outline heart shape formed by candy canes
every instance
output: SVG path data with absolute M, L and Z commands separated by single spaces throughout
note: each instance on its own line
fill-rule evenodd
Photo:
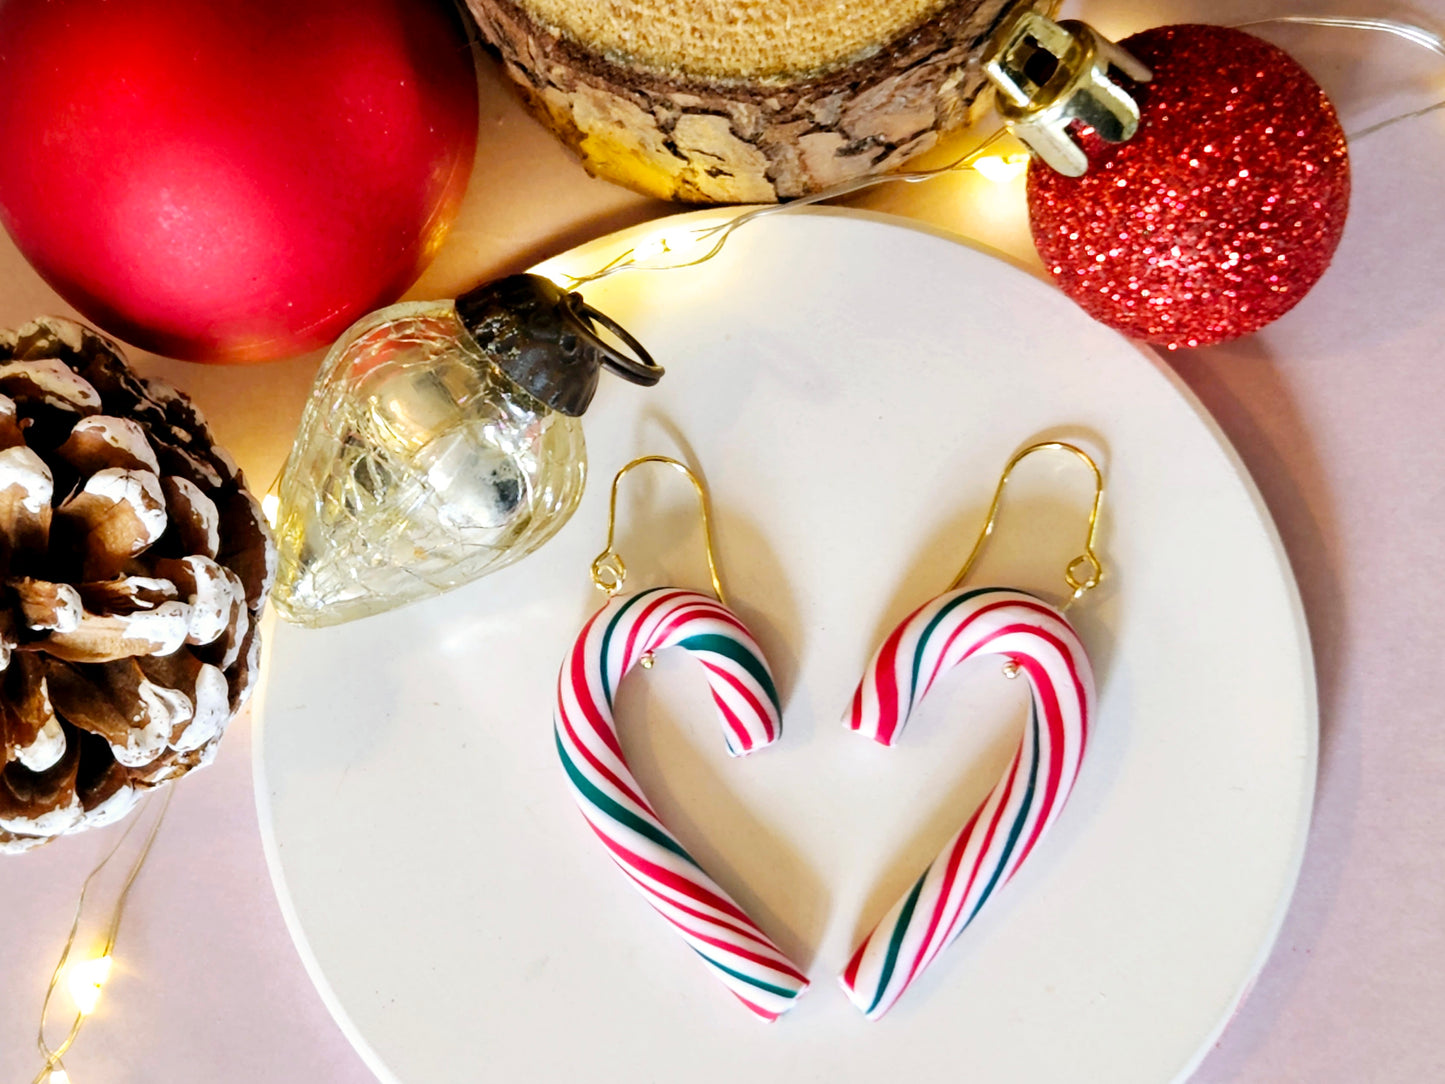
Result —
M 1006 658 L 1008 674 L 1025 676 L 1030 688 L 1030 714 L 1018 750 L 990 795 L 907 892 L 859 945 L 840 979 L 849 998 L 870 1020 L 883 1016 L 921 972 L 970 924 L 993 894 L 1015 874 L 1060 811 L 1079 771 L 1094 702 L 1092 669 L 1079 638 L 1061 612 L 1024 592 L 996 588 L 952 590 L 926 603 L 890 633 L 868 666 L 845 718 L 849 727 L 885 745 L 892 745 L 917 705 L 946 671 L 972 657 L 990 655 Z
M 755 640 L 739 620 L 715 598 L 685 589 L 657 588 L 626 596 L 615 596 L 586 623 L 563 664 L 559 678 L 555 722 L 557 748 L 574 797 L 582 813 L 618 867 L 749 1010 L 769 1021 L 781 1016 L 809 984 L 805 976 L 701 867 L 661 822 L 626 764 L 613 717 L 614 693 L 634 665 L 650 666 L 653 654 L 670 647 L 682 647 L 702 664 L 722 723 L 729 753 L 739 757 L 774 742 L 781 732 L 780 707 L 769 668 Z

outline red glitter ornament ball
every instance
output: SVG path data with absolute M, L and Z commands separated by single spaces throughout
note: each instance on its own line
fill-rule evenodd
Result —
M 170 356 L 205 361 L 255 361 L 298 354 L 329 342 L 366 310 L 396 300 L 435 252 L 459 206 L 473 162 L 478 114 L 475 70 L 464 22 L 449 0 L 0 0 L 0 219 L 36 271 L 87 318 L 133 344 Z
M 1283 50 L 1241 31 L 1206 24 L 1153 28 L 1119 43 L 1154 72 L 1151 83 L 1126 85 L 1140 106 L 1141 124 L 1133 140 L 1108 144 L 1086 129 L 1081 139 L 1091 166 L 1082 178 L 1064 177 L 1036 160 L 1029 168 L 1028 194 L 1033 240 L 1060 287 L 1096 319 L 1133 336 L 1173 348 L 1222 342 L 1255 331 L 1292 308 L 1324 273 L 1341 237 L 1348 207 L 1350 180 L 1346 139 L 1331 104 L 1317 83 Z

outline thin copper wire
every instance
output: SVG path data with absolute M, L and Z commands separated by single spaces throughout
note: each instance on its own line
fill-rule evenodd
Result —
M 1390 34 L 1430 51 L 1445 60 L 1445 38 L 1438 33 L 1417 25 L 1397 20 L 1366 17 L 1295 15 L 1271 17 L 1230 24 L 1237 29 L 1275 24 L 1315 26 L 1328 28 L 1360 30 Z M 1445 107 L 1445 100 L 1440 100 L 1421 108 L 1397 115 L 1348 134 L 1348 139 L 1353 143 L 1383 129 L 1403 121 L 1423 116 Z
M 967 558 L 949 586 L 950 590 L 959 587 L 969 575 L 993 532 L 1007 483 L 1015 467 L 1032 454 L 1047 450 L 1065 451 L 1073 454 L 1089 467 L 1094 477 L 1095 491 L 1089 515 L 1084 552 L 1070 561 L 1065 570 L 1065 579 L 1072 592 L 1068 605 L 1078 600 L 1084 593 L 1098 585 L 1104 577 L 1104 569 L 1095 551 L 1096 538 L 1105 485 L 1102 473 L 1095 461 L 1082 449 L 1072 444 L 1059 441 L 1045 441 L 1032 444 L 1015 453 L 1005 466 L 993 495 L 982 530 Z M 1087 568 L 1087 576 L 1081 580 L 1077 572 Z
M 681 262 L 666 264 L 648 264 L 635 261 L 636 248 L 625 250 L 597 271 L 581 277 L 569 275 L 569 288 L 576 288 L 623 271 L 659 271 L 680 269 L 697 265 L 711 259 L 719 253 L 732 233 L 744 225 L 765 217 L 844 197 L 879 185 L 891 183 L 917 183 L 973 167 L 971 162 L 1008 134 L 1007 129 L 1000 127 L 971 149 L 947 165 L 927 170 L 884 174 L 854 179 L 784 203 L 762 205 L 740 214 L 726 222 L 693 230 L 686 239 L 690 243 L 712 240 L 712 246 L 701 255 Z
M 654 463 L 670 466 L 688 478 L 698 497 L 707 562 L 714 594 L 720 602 L 726 602 L 717 567 L 707 492 L 700 480 L 688 466 L 674 458 L 660 455 L 647 455 L 635 459 L 623 466 L 614 477 L 611 489 L 606 547 L 594 560 L 591 567 L 591 577 L 595 586 L 610 597 L 621 589 L 627 574 L 626 566 L 614 546 L 619 485 L 625 475 L 638 466 Z
M 964 169 L 1008 133 L 1001 127 L 952 163 L 933 169 L 858 178 L 784 204 L 764 205 L 737 216 L 727 222 L 694 231 L 694 241 L 714 240 L 710 249 L 700 256 L 676 264 L 646 265 L 630 260 L 636 249 L 625 251 L 598 271 L 582 277 L 571 276 L 574 288 L 625 270 L 671 270 L 694 266 L 715 257 L 735 230 L 759 218 L 839 198 L 885 183 L 918 183 Z M 1063 442 L 1039 442 L 1016 453 L 1003 470 L 979 538 L 950 586 L 955 588 L 967 578 L 993 532 L 1006 484 L 1015 466 L 1030 454 L 1047 449 L 1070 451 L 1090 467 L 1095 479 L 1095 493 L 1089 517 L 1085 551 L 1067 565 L 1064 576 L 1073 593 L 1070 604 L 1102 581 L 1105 573 L 1095 551 L 1096 532 L 1105 489 L 1102 474 L 1093 459 L 1079 447 Z M 592 582 L 610 596 L 620 589 L 626 576 L 625 564 L 613 547 L 619 482 L 628 471 L 647 462 L 670 465 L 689 478 L 699 498 L 709 572 L 716 597 L 725 602 L 716 563 L 706 491 L 694 473 L 680 461 L 664 456 L 643 456 L 628 463 L 615 476 L 611 492 L 607 545 L 592 564 Z M 31 1084 L 43 1084 L 48 1076 L 63 1068 L 62 1057 L 72 1048 L 86 1017 L 78 1012 L 65 1039 L 53 1050 L 45 1039 L 45 1025 L 51 1001 L 73 950 L 90 885 L 120 850 L 141 818 L 137 816 L 111 849 L 85 878 L 66 941 L 43 999 L 37 1045 L 46 1063 Z M 1278 23 L 1374 31 L 1392 34 L 1445 57 L 1445 38 L 1420 26 L 1389 19 L 1322 16 L 1280 16 L 1232 24 L 1239 29 Z M 170 805 L 172 791 L 168 790 L 164 802 L 125 881 L 108 925 L 103 956 L 112 955 L 131 889 L 145 863 Z M 1445 108 L 1445 99 L 1372 125 L 1351 135 L 1356 140 L 1396 123 Z M 1081 580 L 1075 570 L 1088 568 L 1087 578 Z
M 36 1044 L 45 1062 L 31 1084 L 43 1084 L 53 1073 L 64 1069 L 62 1058 L 73 1047 L 87 1014 L 77 1012 L 66 1038 L 53 1050 L 44 1036 L 48 1011 L 75 944 L 87 897 L 93 882 L 122 848 L 143 817 L 144 811 L 149 808 L 152 798 L 148 797 L 115 844 L 92 869 L 83 882 L 67 937 L 43 999 Z M 159 830 L 167 814 L 173 794 L 173 788 L 168 788 L 160 810 L 155 818 L 140 850 L 127 875 L 109 920 L 102 956 L 112 956 L 130 892 L 150 853 Z
M 624 271 L 668 271 L 695 266 L 716 257 L 734 231 L 758 219 L 837 199 L 877 186 L 892 183 L 918 183 L 974 167 L 973 161 L 1009 133 L 1001 126 L 964 154 L 945 166 L 927 170 L 882 174 L 854 179 L 788 202 L 758 206 L 724 222 L 691 231 L 684 239 L 688 245 L 712 240 L 711 246 L 700 255 L 675 263 L 647 263 L 637 259 L 637 248 L 626 249 L 595 272 L 581 276 L 565 275 L 573 289 Z M 1435 32 L 1413 24 L 1388 19 L 1301 15 L 1273 17 L 1232 24 L 1236 29 L 1271 24 L 1291 24 L 1374 31 L 1393 35 L 1445 57 L 1445 39 Z M 1444 99 L 1413 111 L 1402 113 L 1348 135 L 1353 142 L 1391 125 L 1445 108 Z M 659 256 L 674 251 L 665 242 Z

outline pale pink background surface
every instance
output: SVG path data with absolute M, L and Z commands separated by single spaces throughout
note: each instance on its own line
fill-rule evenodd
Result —
M 1299 307 L 1276 325 L 1240 343 L 1174 355 L 1171 360 L 1234 441 L 1268 502 L 1292 559 L 1310 619 L 1320 683 L 1321 756 L 1317 811 L 1297 893 L 1277 946 L 1254 991 L 1196 1076 L 1197 1082 L 1356 1082 L 1445 1080 L 1445 823 L 1440 800 L 1444 782 L 1445 578 L 1440 567 L 1445 525 L 1445 320 L 1444 111 L 1372 135 L 1355 145 L 1352 215 L 1333 268 Z M 251 788 L 249 719 L 237 719 L 214 767 L 184 782 L 132 900 L 107 997 L 67 1062 L 76 1083 L 324 1081 L 357 1084 L 372 1080 L 313 991 L 284 928 L 263 861 Z M 489 65 L 482 75 L 482 129 L 477 170 L 458 231 L 413 294 L 438 297 L 670 208 L 591 179 L 525 115 Z M 32 1041 L 42 995 L 84 874 L 115 837 L 115 828 L 0 862 L 0 1080 L 27 1082 L 39 1066 Z M 281 464 L 318 356 L 257 368 L 208 368 L 138 356 L 145 372 L 165 375 L 195 397 L 259 489 Z M 1286 28 L 1268 30 L 1326 84 L 1350 130 L 1445 96 L 1445 65 L 1406 45 L 1372 35 Z M 912 215 L 1033 261 L 1019 188 L 951 178 L 872 194 L 860 205 Z M 1320 10 L 1312 4 L 1099 1 L 1069 7 L 1115 36 L 1169 21 L 1230 21 Z M 14 326 L 40 313 L 69 311 L 0 237 L 0 326 Z M 1398 4 L 1329 4 L 1331 12 L 1391 16 L 1445 27 L 1443 0 Z

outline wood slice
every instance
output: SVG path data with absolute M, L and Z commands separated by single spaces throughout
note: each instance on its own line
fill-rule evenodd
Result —
M 984 83 L 979 56 L 1002 21 L 1025 6 L 1052 12 L 1055 0 L 860 0 L 824 6 L 815 0 L 479 0 L 467 0 L 485 39 L 496 48 L 533 110 L 580 157 L 590 172 L 652 196 L 696 203 L 768 202 L 802 196 L 853 178 L 888 171 L 933 146 L 941 135 L 966 124 Z

